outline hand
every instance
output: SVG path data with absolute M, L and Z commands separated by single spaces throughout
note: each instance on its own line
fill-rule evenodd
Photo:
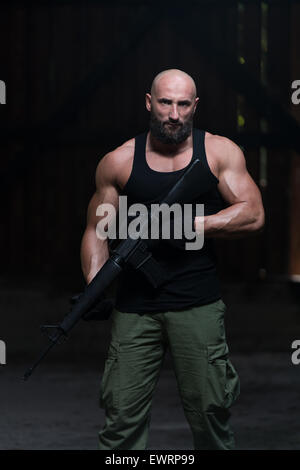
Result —
M 186 250 L 186 243 L 192 243 L 195 239 L 196 234 L 195 231 L 195 211 L 193 211 L 192 220 L 185 222 L 183 217 L 175 217 L 171 219 L 171 228 L 170 232 L 171 234 L 170 239 L 165 242 L 179 250 Z M 190 233 L 195 235 L 191 238 L 188 239 L 186 235 L 190 235 Z M 181 238 L 175 238 L 175 233 L 177 233 Z M 184 226 L 186 222 L 188 225 Z M 186 233 L 185 230 L 190 231 Z

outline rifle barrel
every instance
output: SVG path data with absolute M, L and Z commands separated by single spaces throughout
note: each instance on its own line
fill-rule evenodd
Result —
M 58 341 L 60 338 L 64 333 L 62 332 L 60 333 L 57 334 L 57 335 L 51 342 L 44 350 L 43 352 L 33 365 L 25 371 L 23 378 L 24 381 L 28 380 L 29 376 L 30 377 L 34 370 L 42 360 L 54 346 Z

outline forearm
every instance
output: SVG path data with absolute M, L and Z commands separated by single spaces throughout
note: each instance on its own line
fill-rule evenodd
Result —
M 264 224 L 264 216 L 263 209 L 253 209 L 245 202 L 241 202 L 235 204 L 212 215 L 204 216 L 204 236 L 208 237 L 229 238 L 240 238 L 246 235 L 253 234 L 261 230 Z M 195 229 L 199 234 L 203 227 L 203 218 L 199 217 L 196 217 L 195 222 Z
M 107 240 L 102 240 L 98 239 L 96 235 L 96 231 L 92 229 L 87 229 L 84 234 L 81 245 L 81 263 L 83 274 L 87 283 L 91 282 L 94 277 L 107 260 L 109 256 L 109 252 L 108 247 Z

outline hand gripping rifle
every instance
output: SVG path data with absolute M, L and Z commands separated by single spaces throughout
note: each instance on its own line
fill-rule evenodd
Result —
M 141 224 L 139 238 L 135 239 L 129 237 L 119 243 L 117 247 L 112 250 L 108 259 L 93 279 L 86 287 L 80 298 L 69 313 L 64 318 L 60 324 L 56 325 L 43 325 L 40 327 L 42 332 L 46 334 L 50 343 L 37 360 L 31 367 L 26 370 L 23 379 L 27 380 L 37 366 L 48 353 L 53 348 L 55 344 L 63 342 L 68 336 L 69 331 L 92 309 L 94 308 L 106 289 L 119 274 L 127 265 L 142 272 L 147 278 L 150 283 L 156 288 L 162 285 L 165 280 L 164 273 L 159 264 L 152 256 L 147 244 L 142 238 L 142 235 L 148 227 L 148 220 L 144 220 Z M 161 203 L 171 205 L 179 202 L 183 204 L 193 201 L 198 195 L 208 191 L 211 187 L 212 181 L 208 178 L 204 179 L 199 159 L 195 159 L 163 199 Z

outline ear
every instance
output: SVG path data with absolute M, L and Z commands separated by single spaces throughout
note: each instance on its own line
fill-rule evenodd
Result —
M 195 112 L 199 101 L 199 97 L 196 97 L 194 107 L 194 114 Z
M 151 109 L 151 94 L 147 93 L 146 94 L 145 99 L 146 104 L 146 108 L 150 113 Z

